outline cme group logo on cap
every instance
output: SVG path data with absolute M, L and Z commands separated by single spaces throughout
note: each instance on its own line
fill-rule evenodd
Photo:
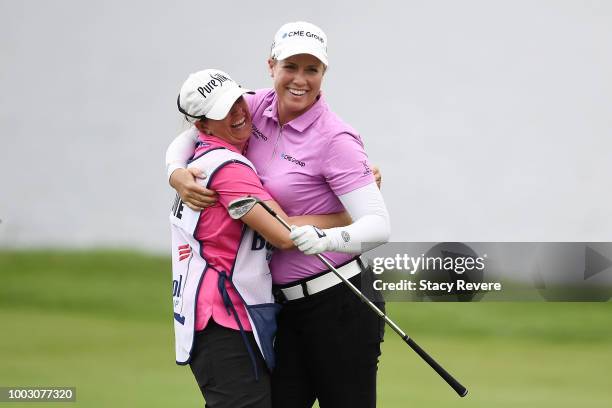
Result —
M 304 37 L 311 38 L 317 40 L 322 44 L 326 44 L 324 40 L 320 35 L 313 33 L 309 31 L 299 30 L 295 30 L 297 31 L 292 31 L 286 32 L 282 35 L 282 39 L 294 37 L 298 36 L 300 37 Z

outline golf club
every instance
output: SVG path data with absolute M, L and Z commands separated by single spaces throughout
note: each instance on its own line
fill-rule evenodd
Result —
M 330 262 L 330 261 L 320 254 L 315 255 L 345 284 L 349 287 L 351 291 L 361 299 L 365 303 L 381 318 L 431 367 L 451 386 L 460 397 L 466 396 L 469 391 L 441 366 L 411 338 L 357 288 L 349 280 L 342 276 Z M 251 210 L 256 204 L 260 204 L 264 209 L 285 226 L 291 232 L 291 227 L 288 223 L 276 214 L 274 210 L 265 203 L 254 197 L 246 197 L 233 200 L 228 207 L 228 212 L 233 219 L 239 219 Z

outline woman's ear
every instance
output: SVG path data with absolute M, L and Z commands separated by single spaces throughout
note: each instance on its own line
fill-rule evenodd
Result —
M 209 134 L 209 130 L 205 123 L 205 120 L 197 120 L 194 124 L 197 129 L 202 132 L 206 134 Z
M 272 58 L 267 59 L 270 75 L 273 79 L 274 77 L 274 67 L 277 62 L 277 60 Z

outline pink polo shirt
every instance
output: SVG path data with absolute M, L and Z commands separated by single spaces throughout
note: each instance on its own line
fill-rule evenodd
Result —
M 242 164 L 232 163 L 222 167 L 215 173 L 211 177 L 209 188 L 217 192 L 219 199 L 217 203 L 201 212 L 194 237 L 201 243 L 203 257 L 209 266 L 218 270 L 231 273 L 241 239 L 243 224 L 240 220 L 235 220 L 230 217 L 227 211 L 228 204 L 235 199 L 249 195 L 264 200 L 271 200 L 270 196 L 263 188 L 259 179 L 254 171 L 249 167 Z M 210 267 L 205 274 L 199 292 L 196 309 L 195 330 L 203 330 L 211 317 L 220 325 L 238 330 L 239 328 L 232 313 L 228 314 L 218 289 L 218 273 Z M 207 150 L 223 147 L 235 152 L 240 153 L 234 146 L 216 137 L 200 133 L 198 146 L 194 154 L 195 159 Z M 226 287 L 244 329 L 251 330 L 250 325 L 243 302 L 227 281 Z
M 246 155 L 255 166 L 265 189 L 289 216 L 344 212 L 344 208 L 337 197 L 374 182 L 362 141 L 358 133 L 330 110 L 322 95 L 307 112 L 281 127 L 278 120 L 276 93 L 271 89 L 257 90 L 255 95 L 245 95 L 253 120 L 253 129 Z M 327 268 L 316 257 L 305 255 L 297 250 L 275 251 L 270 264 L 274 284 L 284 284 L 308 277 Z M 355 255 L 336 253 L 325 253 L 336 265 L 346 262 Z

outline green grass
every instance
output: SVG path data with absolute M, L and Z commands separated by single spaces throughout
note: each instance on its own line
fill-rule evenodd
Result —
M 0 386 L 77 386 L 77 403 L 57 404 L 52 406 L 85 407 L 129 406 L 134 407 L 203 406 L 202 400 L 189 368 L 175 366 L 172 329 L 170 259 L 129 252 L 90 251 L 78 252 L 25 251 L 21 252 L 0 252 Z M 379 406 L 385 408 L 412 406 L 441 407 L 467 406 L 472 407 L 612 407 L 612 393 L 609 377 L 612 364 L 612 307 L 610 303 L 492 303 L 392 303 L 388 308 L 391 317 L 446 368 L 470 389 L 470 394 L 462 400 L 391 331 L 387 330 L 379 372 Z M 1 404 L 1 406 L 40 407 L 39 403 Z

